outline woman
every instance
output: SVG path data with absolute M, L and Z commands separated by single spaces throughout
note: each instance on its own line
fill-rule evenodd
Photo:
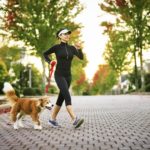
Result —
M 84 120 L 77 117 L 74 112 L 72 107 L 71 98 L 69 91 L 69 89 L 71 82 L 71 63 L 74 56 L 74 55 L 81 59 L 83 59 L 83 54 L 81 50 L 81 46 L 80 44 L 76 44 L 75 47 L 68 44 L 70 37 L 71 31 L 65 28 L 60 30 L 59 30 L 56 35 L 59 40 L 60 40 L 60 44 L 55 45 L 43 53 L 45 54 L 43 54 L 46 61 L 51 64 L 52 62 L 49 57 L 50 54 L 55 53 L 57 61 L 57 64 L 54 76 L 55 76 L 55 80 L 60 91 L 57 99 L 56 104 L 53 109 L 51 116 L 51 118 L 48 123 L 54 127 L 59 127 L 59 125 L 57 121 L 56 120 L 57 115 L 60 110 L 64 100 L 65 100 L 65 102 L 66 108 L 73 122 L 73 126 L 76 128 L 80 127 Z

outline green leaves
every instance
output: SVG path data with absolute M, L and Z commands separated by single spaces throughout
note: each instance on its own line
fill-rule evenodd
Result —
M 70 28 L 75 29 L 79 27 L 79 24 L 76 24 L 72 22 L 73 18 L 77 16 L 81 11 L 83 9 L 79 2 L 79 0 L 76 0 L 71 2 L 67 0 L 66 1 L 56 0 L 40 0 L 42 1 L 37 0 L 33 0 L 29 1 L 20 0 L 16 3 L 12 3 L 8 8 L 8 5 L 4 6 L 3 9 L 4 11 L 4 8 L 9 15 L 9 26 L 6 27 L 12 32 L 12 37 L 16 39 L 17 40 L 21 40 L 25 42 L 26 44 L 31 46 L 37 50 L 37 55 L 41 55 L 43 51 L 44 50 L 48 49 L 52 44 L 56 43 L 56 39 L 57 40 L 55 35 L 57 30 L 62 27 L 67 26 Z M 5 18 L 5 22 L 8 23 L 8 18 Z M 74 10 L 74 12 L 71 11 Z
M 56 33 L 60 28 L 67 27 L 72 30 L 74 30 L 80 28 L 80 24 L 75 23 L 73 19 L 81 12 L 83 8 L 80 3 L 79 0 L 69 1 L 71 0 L 16 0 L 18 1 L 14 0 L 12 1 L 10 0 L 6 2 L 6 5 L 0 6 L 0 11 L 5 14 L 4 18 L 3 19 L 3 25 L 2 29 L 5 30 L 11 34 L 11 37 L 17 41 L 22 41 L 27 45 L 25 46 L 30 46 L 29 49 L 33 49 L 36 50 L 36 56 L 40 56 L 42 58 L 42 62 L 44 70 L 45 72 L 45 63 L 42 56 L 43 56 L 43 52 L 53 45 L 57 43 L 59 41 L 56 37 Z M 43 82 L 45 82 L 45 76 L 43 71 Z M 80 35 L 75 36 L 78 38 L 79 36 Z
M 135 68 L 137 67 L 136 60 L 137 60 L 136 55 L 137 57 L 136 53 L 138 50 L 140 61 L 141 73 L 142 87 L 144 87 L 144 79 L 143 62 L 143 58 L 142 54 L 144 50 L 148 49 L 150 46 L 149 41 L 150 37 L 149 30 L 150 10 L 150 1 L 148 0 L 129 0 L 131 1 L 123 0 L 116 0 L 112 1 L 106 0 L 104 4 L 107 8 L 108 9 L 102 9 L 105 11 L 116 16 L 116 22 L 110 30 L 108 30 L 108 24 L 104 23 L 102 25 L 106 27 L 105 33 L 107 33 L 110 39 L 107 45 L 105 54 L 105 58 L 112 68 L 117 68 L 117 72 L 121 72 L 125 70 L 125 66 L 129 64 L 128 59 L 131 63 L 133 59 L 127 58 L 128 54 L 132 55 L 134 56 Z M 119 34 L 123 35 L 124 34 L 125 39 L 121 36 Z M 107 10 L 111 10 L 110 12 Z M 102 2 L 101 7 L 103 4 Z M 104 5 L 103 8 L 105 8 Z M 111 59 L 108 58 L 113 58 Z
M 104 94 L 110 91 L 113 86 L 116 82 L 117 74 L 108 66 L 110 65 L 99 65 L 99 67 L 95 74 L 93 78 L 93 82 L 91 86 L 91 94 L 97 94 L 95 95 Z

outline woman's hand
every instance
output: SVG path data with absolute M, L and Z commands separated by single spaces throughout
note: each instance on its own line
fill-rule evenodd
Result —
M 56 61 L 54 60 L 50 62 L 50 64 L 52 67 L 56 65 Z
M 83 42 L 78 43 L 80 42 L 76 43 L 74 44 L 76 45 L 74 45 L 76 49 L 82 49 Z

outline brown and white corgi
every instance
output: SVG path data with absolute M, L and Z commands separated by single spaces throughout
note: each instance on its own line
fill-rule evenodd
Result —
M 34 124 L 34 129 L 38 129 L 41 130 L 42 128 L 39 118 L 39 113 L 46 107 L 50 108 L 53 106 L 50 103 L 49 97 L 33 98 L 21 98 L 17 97 L 17 96 L 14 89 L 11 85 L 10 83 L 6 82 L 5 81 L 3 91 L 5 94 L 7 99 L 10 103 L 11 107 L 11 113 L 10 111 L 12 122 L 13 120 L 14 125 L 14 129 L 18 129 L 20 127 L 24 127 L 23 123 L 22 122 L 22 118 L 26 115 L 30 115 Z

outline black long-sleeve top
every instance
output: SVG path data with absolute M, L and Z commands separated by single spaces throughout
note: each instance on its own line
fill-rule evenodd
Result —
M 62 43 L 53 46 L 43 53 L 45 59 L 49 64 L 51 61 L 51 59 L 49 57 L 50 54 L 55 53 L 57 61 L 57 64 L 55 72 L 57 75 L 68 76 L 72 75 L 71 74 L 71 63 L 74 56 L 75 54 L 78 58 L 83 59 L 83 54 L 81 50 L 77 50 L 75 47 L 70 45 L 66 43 L 60 42 Z

